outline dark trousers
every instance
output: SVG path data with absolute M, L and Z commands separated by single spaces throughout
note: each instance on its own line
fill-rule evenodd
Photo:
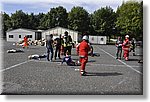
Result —
M 121 59 L 122 53 L 122 48 L 117 48 L 116 54 L 117 58 L 120 57 Z
M 48 61 L 53 59 L 53 48 L 51 47 L 47 47 L 47 59 Z M 51 55 L 49 60 L 49 54 Z M 50 53 L 51 53 L 52 54 L 50 54 Z
M 65 57 L 67 50 L 69 53 L 70 56 L 71 54 L 71 52 L 72 46 L 66 46 L 68 47 L 64 47 L 64 55 Z
M 59 59 L 60 58 L 60 54 L 61 46 L 56 46 L 55 55 L 55 60 L 57 56 L 57 52 L 58 54 Z

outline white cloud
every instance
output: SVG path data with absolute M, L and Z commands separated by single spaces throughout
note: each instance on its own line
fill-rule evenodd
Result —
M 59 6 L 59 5 L 65 7 L 69 12 L 70 10 L 73 6 L 81 6 L 83 7 L 90 12 L 92 12 L 100 8 L 101 7 L 109 6 L 115 10 L 116 12 L 117 7 L 121 5 L 123 1 L 129 1 L 127 0 L 2 0 L 0 1 L 3 5 L 4 2 L 5 5 L 10 4 L 28 4 L 32 5 L 32 7 L 30 6 L 29 8 L 36 8 L 34 9 L 38 8 L 36 9 L 41 8 L 45 8 L 50 9 L 48 8 Z M 137 1 L 143 1 L 141 0 L 134 0 Z
M 26 4 L 31 3 L 50 3 L 65 4 L 78 4 L 87 3 L 90 4 L 88 3 L 101 4 L 112 4 L 113 2 L 113 4 L 117 2 L 128 1 L 130 0 L 1 0 L 2 3 L 18 3 L 16 4 L 24 3 L 28 3 Z M 136 1 L 143 1 L 141 0 L 133 0 Z

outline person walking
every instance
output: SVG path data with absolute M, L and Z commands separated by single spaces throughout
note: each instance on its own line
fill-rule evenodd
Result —
M 121 59 L 122 51 L 122 42 L 123 44 L 121 37 L 119 36 L 116 42 L 116 59 L 119 59 L 117 58 Z
M 129 39 L 129 35 L 127 35 L 126 34 L 125 39 L 122 46 L 123 50 L 124 51 L 123 56 L 127 62 L 129 59 L 129 52 L 130 44 Z
M 28 38 L 29 37 L 25 36 L 23 42 L 24 40 L 23 48 L 26 48 L 24 47 L 28 48 Z
M 53 57 L 53 35 L 51 33 L 51 35 L 47 37 L 46 43 L 47 53 L 47 59 L 48 61 L 52 61 Z M 50 60 L 49 58 L 49 54 L 51 53 Z
M 77 49 L 76 49 L 78 54 L 79 54 L 80 61 L 81 65 L 80 68 L 80 72 L 81 76 L 87 75 L 86 74 L 87 72 L 85 70 L 86 63 L 88 62 L 88 53 L 90 50 L 91 49 L 89 44 L 88 43 L 88 36 L 83 36 L 82 40 L 80 44 L 78 44 Z

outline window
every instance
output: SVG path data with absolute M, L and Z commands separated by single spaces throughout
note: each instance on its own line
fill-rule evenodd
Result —
M 105 38 L 101 38 L 101 41 L 105 40 L 103 39 Z
M 27 38 L 32 38 L 32 35 L 27 35 Z
M 9 38 L 13 38 L 13 35 L 9 35 Z
M 19 35 L 19 38 L 21 38 L 21 35 Z

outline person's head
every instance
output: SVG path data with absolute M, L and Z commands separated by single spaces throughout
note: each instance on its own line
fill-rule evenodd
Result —
M 68 36 L 68 32 L 66 30 L 64 34 L 66 35 L 64 36 Z
M 53 34 L 50 34 L 50 37 L 53 38 Z
M 28 59 L 32 59 L 32 55 L 30 55 L 29 54 Z
M 121 38 L 122 37 L 118 36 L 118 40 L 121 40 Z
M 69 52 L 67 50 L 66 55 L 67 56 L 69 56 Z
M 129 39 L 129 35 L 127 35 L 126 34 L 125 39 Z
M 88 36 L 84 35 L 86 36 L 83 36 L 82 40 L 88 41 L 88 39 L 89 41 Z

